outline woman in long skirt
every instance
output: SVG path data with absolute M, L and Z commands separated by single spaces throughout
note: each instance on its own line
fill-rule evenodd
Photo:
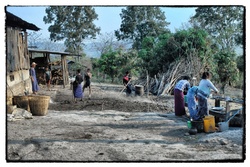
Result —
M 31 64 L 30 72 L 30 76 L 32 84 L 32 90 L 33 94 L 37 94 L 37 93 L 39 89 L 38 82 L 37 81 L 35 68 L 37 64 L 34 62 Z
M 182 80 L 178 81 L 175 87 L 174 91 L 175 107 L 175 115 L 178 116 L 186 115 L 185 107 L 184 96 L 184 89 L 188 89 L 190 88 L 190 84 L 189 82 L 190 78 L 188 76 L 184 76 Z
M 216 93 L 220 92 L 218 90 L 213 84 L 210 80 L 211 77 L 209 72 L 204 72 L 202 76 L 202 79 L 199 84 L 199 89 L 197 94 L 198 98 L 198 114 L 200 118 L 202 118 L 206 115 L 209 115 L 208 106 L 208 98 L 210 94 L 210 89 L 213 89 Z
M 74 101 L 76 104 L 76 99 L 79 98 L 80 98 L 82 102 L 83 94 L 82 87 L 81 83 L 83 82 L 83 78 L 81 74 L 79 73 L 81 72 L 79 68 L 77 71 L 78 73 L 76 77 L 74 82 L 73 83 L 73 89 Z

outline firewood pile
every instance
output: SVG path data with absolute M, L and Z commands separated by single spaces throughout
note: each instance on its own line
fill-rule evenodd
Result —
M 173 94 L 173 90 L 177 82 L 184 76 L 189 76 L 191 79 L 190 84 L 193 85 L 198 85 L 197 81 L 201 80 L 200 79 L 200 76 L 203 70 L 202 71 L 203 64 L 202 66 L 201 62 L 197 56 L 190 56 L 186 58 L 181 58 L 181 59 L 170 64 L 168 70 L 164 73 L 158 73 L 160 74 L 154 76 L 154 78 L 150 77 L 148 83 L 149 92 L 155 95 L 160 96 L 166 95 L 169 94 Z M 146 92 L 147 90 L 147 77 L 145 74 L 145 76 L 135 81 L 131 82 L 135 85 L 143 85 L 145 89 Z
M 63 84 L 63 73 L 61 69 L 55 69 L 51 71 L 52 77 L 52 79 L 51 84 L 55 85 L 59 85 Z
M 56 66 L 61 66 L 61 61 L 59 59 L 58 61 L 50 62 L 49 65 Z

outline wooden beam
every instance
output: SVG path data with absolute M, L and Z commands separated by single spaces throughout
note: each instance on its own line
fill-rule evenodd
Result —
M 61 63 L 62 67 L 63 81 L 63 88 L 67 87 L 65 86 L 68 85 L 69 81 L 68 75 L 68 71 L 66 59 L 66 55 L 61 55 Z

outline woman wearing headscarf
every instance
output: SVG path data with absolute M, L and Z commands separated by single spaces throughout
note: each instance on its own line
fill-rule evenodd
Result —
M 199 89 L 197 94 L 198 100 L 198 114 L 200 119 L 202 119 L 205 115 L 209 115 L 208 106 L 208 98 L 210 94 L 210 90 L 213 89 L 216 93 L 220 92 L 218 90 L 213 84 L 210 80 L 210 76 L 211 77 L 209 72 L 204 72 L 202 76 L 202 80 L 200 81 L 198 89 Z
M 184 90 L 187 89 L 187 91 L 190 87 L 190 83 L 189 82 L 190 78 L 188 76 L 184 76 L 182 80 L 178 81 L 175 87 L 174 91 L 175 107 L 175 115 L 177 116 L 181 116 L 186 114 L 185 109 L 184 94 Z

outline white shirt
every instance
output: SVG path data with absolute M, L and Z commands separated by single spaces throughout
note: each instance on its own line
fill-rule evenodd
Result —
M 199 84 L 199 90 L 201 90 L 208 95 L 210 95 L 210 89 L 212 89 L 217 92 L 219 91 L 217 89 L 209 79 L 202 79 Z

